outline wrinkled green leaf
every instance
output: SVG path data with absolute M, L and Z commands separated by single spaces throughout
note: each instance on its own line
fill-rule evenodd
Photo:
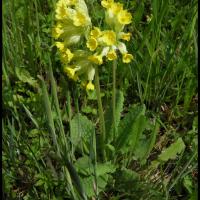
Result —
M 170 159 L 175 159 L 177 155 L 178 154 L 179 154 L 185 149 L 185 145 L 181 137 L 179 137 L 177 141 L 169 146 L 169 147 L 162 151 L 162 153 L 158 156 L 158 160 L 161 161 L 165 162 L 169 160 Z
M 146 122 L 144 117 L 145 111 L 145 105 L 140 105 L 142 106 L 133 106 L 130 110 L 128 114 L 122 119 L 119 125 L 118 137 L 116 141 L 116 147 L 121 150 L 122 147 L 127 147 L 127 144 L 131 144 L 134 145 L 132 149 L 133 149 L 138 141 L 139 137 L 141 133 L 144 129 L 145 125 Z
M 83 139 L 86 140 L 91 136 L 91 135 L 94 131 L 94 126 L 92 122 L 85 116 L 84 116 L 79 113 L 78 112 L 73 118 L 71 122 L 71 129 L 72 127 L 71 134 L 71 141 L 76 147 Z
M 25 83 L 27 83 L 34 87 L 36 86 L 37 82 L 30 74 L 26 69 L 21 67 L 17 67 L 16 70 L 16 74 L 19 80 Z
M 94 178 L 91 175 L 90 177 L 84 178 L 82 180 L 83 186 L 84 184 L 84 189 L 86 193 L 86 194 L 88 197 L 92 197 L 95 196 L 96 185 L 95 184 Z M 105 174 L 102 176 L 97 177 L 98 187 L 97 193 L 98 193 L 104 190 L 107 184 L 109 176 L 108 174 Z
M 112 164 L 110 163 L 112 162 L 109 162 L 105 163 L 98 163 L 96 169 L 97 176 L 99 176 L 109 173 L 114 173 L 116 169 L 116 166 Z

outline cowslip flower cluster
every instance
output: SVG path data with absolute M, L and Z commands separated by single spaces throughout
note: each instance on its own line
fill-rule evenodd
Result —
M 68 77 L 76 81 L 79 79 L 83 80 L 87 80 L 86 89 L 89 90 L 94 90 L 94 86 L 92 82 L 94 78 L 95 72 L 95 66 L 103 64 L 104 60 L 112 61 L 118 58 L 118 50 L 122 55 L 122 61 L 125 63 L 129 63 L 133 58 L 133 56 L 127 52 L 126 46 L 123 41 L 129 41 L 132 33 L 127 33 L 123 32 L 125 25 L 130 24 L 132 17 L 128 11 L 123 9 L 123 5 L 121 3 L 117 3 L 112 0 L 102 0 L 101 5 L 106 9 L 105 14 L 105 21 L 109 29 L 107 30 L 102 30 L 97 27 L 92 27 L 91 20 L 88 13 L 87 7 L 84 0 L 59 0 L 56 5 L 55 15 L 56 23 L 55 27 L 53 29 L 53 37 L 57 40 L 55 43 L 59 51 L 64 71 Z M 76 49 L 72 46 L 76 44 L 77 45 L 82 44 L 86 48 Z M 86 40 L 86 43 L 80 43 Z
M 117 59 L 117 50 L 119 50 L 122 55 L 122 61 L 125 63 L 130 63 L 133 58 L 133 56 L 127 52 L 126 45 L 120 40 L 128 41 L 130 40 L 131 34 L 132 33 L 127 33 L 123 32 L 124 26 L 131 23 L 132 16 L 131 15 L 128 11 L 123 9 L 123 4 L 114 2 L 114 0 L 103 0 L 102 2 L 101 0 L 101 5 L 106 9 L 105 16 L 105 20 L 106 24 L 112 29 L 101 31 L 98 27 L 94 27 L 92 31 L 91 29 L 90 35 L 87 41 L 87 46 L 90 50 L 91 51 L 95 51 L 95 53 L 91 56 L 89 56 L 89 60 L 90 60 L 95 63 L 101 65 L 103 62 L 103 57 L 107 57 L 105 58 L 110 61 Z

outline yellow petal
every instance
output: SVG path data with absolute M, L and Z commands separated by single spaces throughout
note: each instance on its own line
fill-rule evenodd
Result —
M 66 55 L 68 56 L 69 63 L 70 62 L 74 55 L 70 50 L 71 49 L 67 49 L 66 51 Z
M 94 28 L 95 29 L 91 30 L 90 35 L 94 37 L 94 38 L 98 38 L 102 33 L 100 29 L 98 27 L 94 27 Z
M 64 43 L 62 42 L 55 42 L 56 47 L 61 51 L 65 50 L 64 49 Z
M 101 5 L 105 8 L 109 8 L 114 1 L 115 0 L 102 0 L 101 3 Z
M 76 74 L 75 75 L 76 69 L 77 68 L 72 68 L 68 66 L 69 67 L 65 67 L 64 70 L 65 74 L 66 73 L 68 77 L 76 81 L 78 78 Z
M 118 22 L 123 25 L 128 24 L 132 23 L 131 22 L 132 17 L 130 13 L 126 10 L 123 10 L 119 12 L 117 18 L 118 18 Z
M 68 15 L 67 8 L 66 4 L 64 0 L 59 0 L 56 5 L 56 15 L 55 16 L 57 20 L 61 20 L 65 19 Z
M 109 51 L 106 57 L 109 58 L 107 59 L 111 61 L 117 59 L 117 55 L 115 51 L 114 50 L 110 50 L 112 51 Z
M 123 9 L 123 4 L 119 3 L 112 3 L 109 9 L 109 11 L 116 15 L 117 14 Z
M 109 46 L 114 45 L 116 42 L 116 35 L 114 31 L 103 31 L 103 34 L 101 38 L 104 43 Z
M 120 39 L 128 41 L 130 41 L 131 35 L 131 33 L 126 33 L 122 32 L 120 35 Z
M 92 51 L 93 51 L 97 48 L 98 44 L 97 40 L 93 37 L 90 37 L 86 44 L 87 47 Z
M 86 25 L 88 21 L 87 22 L 87 18 L 83 13 L 79 12 L 76 12 L 76 13 L 73 18 L 73 24 L 76 26 L 85 26 Z
M 74 54 L 69 50 L 71 49 L 66 49 L 66 51 L 62 52 L 61 57 L 63 63 L 69 63 L 72 59 L 74 56 Z
M 126 63 L 130 63 L 131 61 L 132 59 L 133 61 L 133 55 L 131 54 L 126 53 L 124 54 L 123 55 L 123 62 Z
M 86 86 L 86 89 L 89 90 L 94 90 L 94 86 L 90 80 L 89 82 Z
M 53 37 L 57 39 L 59 38 L 62 33 L 64 33 L 64 32 L 63 28 L 61 24 L 58 24 L 53 28 L 52 33 Z

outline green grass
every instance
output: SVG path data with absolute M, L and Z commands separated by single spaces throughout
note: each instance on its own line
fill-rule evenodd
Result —
M 198 125 L 197 98 L 197 65 L 198 55 L 197 40 L 198 36 L 197 25 L 197 1 L 152 0 L 132 1 L 120 1 L 133 15 L 133 23 L 127 27 L 133 36 L 127 47 L 134 56 L 134 62 L 125 65 L 118 60 L 116 72 L 116 103 L 112 97 L 113 84 L 112 79 L 112 64 L 109 63 L 99 69 L 99 76 L 105 123 L 105 144 L 102 144 L 99 132 L 100 121 L 99 120 L 97 98 L 98 94 L 86 92 L 80 85 L 73 82 L 64 74 L 50 33 L 54 23 L 54 11 L 56 0 L 12 1 L 3 1 L 3 46 L 2 85 L 3 107 L 2 130 L 3 199 L 76 199 L 121 199 L 125 200 L 138 199 L 164 199 L 173 200 L 182 199 L 197 200 L 197 129 Z M 86 1 L 93 24 L 103 27 L 104 12 L 98 1 Z M 107 160 L 102 163 L 102 145 L 105 150 Z M 111 106 L 114 101 L 116 107 L 115 116 Z M 115 119 L 114 138 L 112 123 Z

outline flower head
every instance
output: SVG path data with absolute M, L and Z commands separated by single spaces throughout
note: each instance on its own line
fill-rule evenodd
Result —
M 123 9 L 123 4 L 114 2 L 114 0 L 102 0 L 101 4 L 105 9 L 105 20 L 109 28 L 106 30 L 102 30 L 98 27 L 92 27 L 91 20 L 89 16 L 87 7 L 84 0 L 59 0 L 56 4 L 55 17 L 56 23 L 52 31 L 52 34 L 56 41 L 55 45 L 58 49 L 63 66 L 64 73 L 71 79 L 75 81 L 80 80 L 86 83 L 84 87 L 88 90 L 94 90 L 94 86 L 92 82 L 94 78 L 96 65 L 100 65 L 103 64 L 103 60 L 108 61 L 112 61 L 118 58 L 118 50 L 122 55 L 122 61 L 125 63 L 129 63 L 133 60 L 133 56 L 127 52 L 126 46 L 121 40 L 130 41 L 131 33 L 127 33 L 123 32 L 125 25 L 130 24 L 132 19 L 131 15 L 128 11 Z M 85 48 L 83 46 L 83 36 L 86 39 Z M 77 44 L 76 45 L 82 48 L 77 50 L 73 45 Z
M 123 55 L 123 62 L 126 63 L 130 63 L 133 58 L 133 55 L 131 54 L 126 53 L 124 54 Z
M 117 18 L 119 23 L 123 25 L 130 24 L 131 22 L 132 17 L 130 13 L 126 10 L 121 10 L 118 14 Z
M 121 32 L 119 34 L 119 38 L 126 41 L 130 41 L 131 35 L 131 33 L 127 33 Z
M 64 66 L 64 71 L 67 75 L 68 77 L 76 81 L 78 78 L 79 77 L 75 74 L 77 70 L 78 69 L 73 67 L 75 66 L 66 66 L 65 68 Z
M 105 8 L 109 8 L 112 4 L 114 1 L 115 0 L 102 0 L 101 3 L 101 5 Z
M 56 14 L 55 16 L 57 23 L 53 29 L 53 33 L 52 34 L 55 39 L 62 39 L 62 40 L 65 44 L 65 46 L 69 46 L 73 44 L 77 43 L 80 41 L 81 37 L 85 35 L 85 31 L 91 24 L 91 20 L 88 14 L 87 6 L 86 5 L 84 1 L 85 0 L 59 0 L 56 4 Z
M 116 42 L 116 36 L 115 32 L 111 30 L 106 30 L 108 31 L 103 31 L 102 37 L 101 38 L 102 42 L 109 46 L 114 45 Z
M 74 56 L 74 54 L 69 50 L 71 49 L 66 49 L 62 51 L 61 54 L 61 61 L 65 64 L 66 63 L 70 63 L 70 62 Z
M 97 48 L 98 44 L 97 40 L 93 37 L 90 37 L 86 44 L 86 46 L 91 50 L 89 51 L 93 51 Z
M 121 11 L 123 10 L 123 4 L 119 3 L 112 3 L 109 9 L 109 11 L 113 13 L 115 15 L 116 15 Z
M 90 35 L 94 37 L 95 38 L 97 38 L 101 36 L 102 34 L 101 30 L 97 27 L 94 27 L 92 31 L 91 29 Z
M 109 51 L 106 57 L 107 57 L 107 59 L 111 61 L 117 59 L 117 55 L 115 51 L 114 50 L 110 50 L 112 51 Z
M 126 46 L 122 41 L 121 43 L 120 39 L 124 40 L 129 41 L 132 33 L 128 33 L 122 32 L 117 33 L 112 30 L 106 30 L 102 31 L 98 28 L 95 27 L 90 33 L 90 36 L 87 41 L 86 45 L 90 50 L 91 51 L 98 51 L 94 54 L 89 56 L 87 59 L 95 64 L 101 65 L 103 62 L 103 57 L 105 57 L 110 61 L 117 59 L 117 55 L 116 50 L 119 49 L 119 50 L 124 57 L 123 61 L 127 63 L 131 61 L 131 57 L 127 52 Z
M 101 3 L 104 8 L 106 8 L 105 15 L 105 19 L 107 24 L 113 29 L 117 32 L 122 31 L 122 29 L 125 27 L 123 26 L 131 23 L 131 21 L 132 17 L 130 13 L 126 10 L 123 9 L 123 4 L 112 1 L 104 0 L 106 1 L 102 1 Z
M 55 16 L 57 20 L 60 20 L 66 18 L 68 14 L 67 7 L 67 5 L 65 1 L 63 0 L 61 0 L 57 2 L 56 9 L 56 15 Z
M 88 24 L 89 22 L 89 21 L 86 15 L 78 11 L 74 14 L 73 20 L 73 24 L 78 27 L 80 26 L 84 26 Z

